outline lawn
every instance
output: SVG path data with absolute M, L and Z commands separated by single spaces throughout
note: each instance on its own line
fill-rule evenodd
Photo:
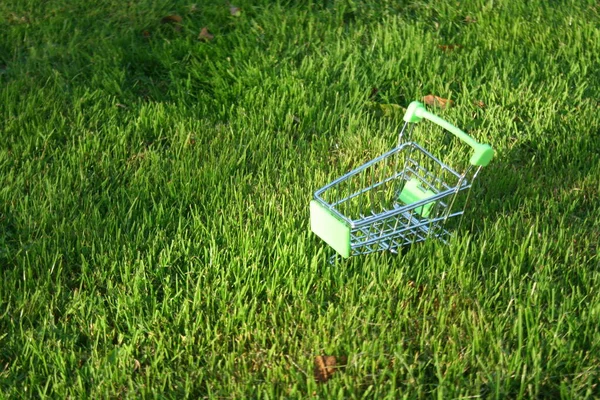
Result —
M 55 0 L 2 0 L 0 8 L 0 398 L 38 397 L 73 398 L 430 398 L 596 398 L 600 396 L 600 156 L 600 7 L 595 0 L 334 1 L 191 1 Z M 429 94 L 452 100 L 452 106 L 429 108 L 496 150 L 496 156 L 476 180 L 465 217 L 447 244 L 429 240 L 397 255 L 385 252 L 328 263 L 332 250 L 309 230 L 309 203 L 316 189 L 395 146 L 404 106 Z M 335 355 L 339 368 L 323 383 L 312 368 Z M 445 139 L 423 135 L 419 140 L 439 151 Z

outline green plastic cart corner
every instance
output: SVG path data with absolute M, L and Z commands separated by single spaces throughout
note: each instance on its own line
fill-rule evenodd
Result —
M 311 230 L 344 258 L 350 257 L 350 228 L 345 221 L 342 221 L 324 206 L 315 200 L 311 200 L 310 207 Z

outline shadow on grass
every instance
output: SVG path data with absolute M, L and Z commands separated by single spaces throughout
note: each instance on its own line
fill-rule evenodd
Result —
M 515 212 L 522 212 L 525 218 L 536 216 L 552 224 L 556 224 L 556 216 L 568 214 L 575 220 L 582 220 L 590 217 L 597 204 L 592 200 L 598 196 L 597 188 L 582 188 L 583 180 L 594 171 L 598 169 L 599 161 L 594 154 L 600 152 L 600 137 L 594 139 L 592 134 L 572 141 L 568 148 L 525 140 L 498 159 L 493 161 L 485 171 L 480 175 L 475 183 L 470 204 L 474 206 L 481 204 L 477 212 L 466 213 L 465 218 L 466 226 L 476 226 L 482 217 L 493 222 Z

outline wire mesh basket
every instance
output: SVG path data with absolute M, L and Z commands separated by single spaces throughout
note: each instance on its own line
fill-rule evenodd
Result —
M 471 187 L 481 168 L 489 164 L 495 152 L 489 145 L 480 143 L 450 123 L 426 110 L 423 104 L 412 101 L 404 116 L 405 123 L 399 135 L 398 145 L 389 151 L 340 177 L 316 191 L 310 205 L 311 230 L 327 243 L 341 256 L 345 258 L 384 250 L 395 251 L 404 246 L 433 238 L 444 240 L 449 234 L 447 222 L 463 214 Z M 414 126 L 424 118 L 449 131 L 473 149 L 468 165 L 458 172 L 440 160 L 419 144 L 411 140 Z

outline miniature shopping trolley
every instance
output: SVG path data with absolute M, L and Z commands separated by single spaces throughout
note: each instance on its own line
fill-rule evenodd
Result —
M 411 102 L 403 118 L 405 122 L 399 136 L 398 145 L 393 149 L 346 174 L 316 191 L 310 205 L 311 230 L 344 258 L 386 250 L 397 252 L 399 248 L 433 238 L 445 241 L 450 233 L 448 222 L 463 214 L 472 183 L 481 169 L 491 161 L 495 152 L 489 145 L 479 143 L 467 134 L 443 119 L 431 113 L 420 102 Z M 461 174 L 432 154 L 422 146 L 412 140 L 413 129 L 423 118 L 445 129 L 470 146 L 473 151 L 468 163 L 464 163 Z

